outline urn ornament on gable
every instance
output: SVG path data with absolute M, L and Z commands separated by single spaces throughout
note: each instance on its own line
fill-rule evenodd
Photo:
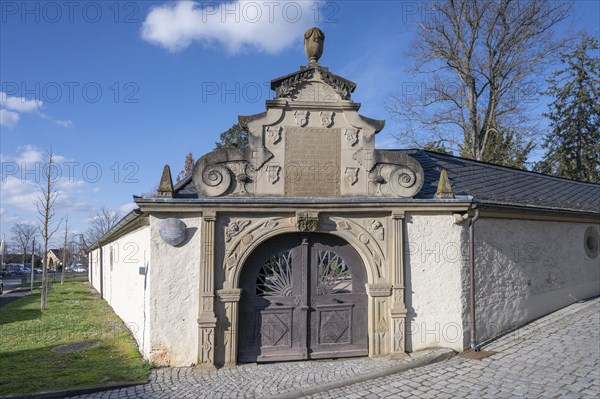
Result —
M 322 55 L 323 54 L 325 34 L 317 27 L 309 28 L 304 35 L 304 46 L 305 52 L 310 64 L 316 64 Z

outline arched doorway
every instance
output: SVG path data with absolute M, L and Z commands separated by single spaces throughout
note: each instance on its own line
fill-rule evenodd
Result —
M 344 240 L 332 235 L 317 233 L 308 234 L 290 233 L 275 237 L 263 243 L 253 252 L 245 263 L 240 276 L 241 297 L 239 307 L 238 362 L 252 362 L 362 356 L 368 354 L 366 275 L 365 267 L 358 253 Z

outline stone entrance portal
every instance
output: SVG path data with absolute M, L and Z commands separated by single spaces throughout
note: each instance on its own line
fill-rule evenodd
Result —
M 296 233 L 281 235 L 266 241 L 253 252 L 246 262 L 241 275 L 240 326 L 238 346 L 238 361 L 245 362 L 312 359 L 321 358 L 360 356 L 368 354 L 366 271 L 361 258 L 351 245 L 340 238 L 331 235 L 315 233 L 309 234 Z

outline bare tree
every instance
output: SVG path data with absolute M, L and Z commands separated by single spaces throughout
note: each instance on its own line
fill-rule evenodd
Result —
M 102 206 L 92 214 L 89 220 L 90 225 L 86 232 L 85 240 L 88 244 L 92 245 L 98 242 L 100 238 L 116 225 L 121 218 L 121 211 L 117 208 L 111 209 L 105 206 Z
M 416 143 L 439 142 L 469 158 L 488 161 L 497 154 L 495 146 L 508 146 L 528 152 L 532 149 L 531 143 L 523 142 L 524 127 L 531 125 L 527 113 L 527 105 L 540 91 L 537 84 L 546 62 L 557 54 L 567 41 L 566 35 L 557 38 L 552 30 L 570 14 L 572 3 L 544 0 L 444 0 L 431 3 L 433 11 L 426 22 L 422 23 L 410 55 L 416 60 L 415 68 L 416 76 L 423 76 L 423 82 L 415 81 L 417 86 L 404 87 L 401 93 L 392 94 L 387 109 L 405 125 L 398 138 L 411 139 Z
M 36 201 L 36 205 L 41 224 L 40 231 L 43 242 L 43 268 L 41 294 L 41 304 L 40 306 L 42 311 L 47 308 L 48 279 L 48 244 L 51 237 L 60 228 L 60 220 L 55 220 L 55 204 L 58 194 L 55 186 L 57 174 L 57 170 L 55 165 L 52 151 L 50 150 L 47 155 L 47 161 L 42 170 L 45 181 L 43 185 L 40 185 L 40 195 Z
M 65 284 L 64 283 L 64 278 L 65 268 L 67 260 L 68 246 L 67 247 L 68 241 L 68 234 L 69 230 L 68 219 L 68 215 L 65 219 L 64 234 L 64 242 L 62 250 L 62 257 L 61 278 L 61 285 Z
M 19 251 L 22 255 L 22 264 L 25 265 L 27 258 L 29 244 L 35 236 L 37 230 L 35 226 L 25 223 L 17 223 L 11 228 L 13 242 L 19 247 Z

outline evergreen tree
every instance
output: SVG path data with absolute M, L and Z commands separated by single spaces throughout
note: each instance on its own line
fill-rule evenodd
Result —
M 581 41 L 571 52 L 561 53 L 561 60 L 568 67 L 553 74 L 549 80 L 549 89 L 547 93 L 556 98 L 550 105 L 550 112 L 544 115 L 550 119 L 550 131 L 547 135 L 542 146 L 547 150 L 544 159 L 536 165 L 536 169 L 541 172 L 578 180 L 600 183 L 600 57 L 591 55 L 599 49 L 598 40 L 584 33 Z
M 248 131 L 243 127 L 238 124 L 234 124 L 231 128 L 224 132 L 220 134 L 220 142 L 215 143 L 216 149 L 231 148 L 244 148 L 248 146 Z
M 483 160 L 490 163 L 521 169 L 526 169 L 527 158 L 535 146 L 533 140 L 529 139 L 525 139 L 513 129 L 491 129 L 489 133 L 489 138 L 483 153 Z M 466 158 L 470 158 L 471 153 L 470 151 L 469 142 L 466 142 L 461 155 Z
M 448 155 L 453 155 L 452 151 L 446 145 L 445 141 L 443 140 L 433 140 L 428 142 L 423 146 L 424 151 L 425 150 L 435 152 Z

